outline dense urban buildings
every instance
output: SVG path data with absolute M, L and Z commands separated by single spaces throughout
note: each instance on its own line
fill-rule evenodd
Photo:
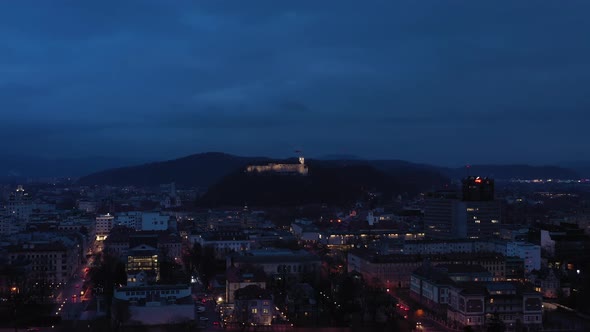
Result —
M 58 317 L 67 325 L 83 320 L 87 326 L 105 319 L 118 326 L 164 326 L 234 329 L 249 326 L 265 326 L 270 330 L 298 326 L 316 328 L 338 325 L 349 325 L 394 324 L 400 331 L 415 327 L 448 329 L 469 328 L 482 329 L 501 322 L 507 331 L 536 330 L 549 326 L 565 326 L 555 308 L 584 309 L 573 300 L 584 287 L 587 260 L 579 251 L 590 243 L 584 218 L 579 215 L 564 217 L 568 210 L 559 210 L 558 218 L 513 224 L 501 223 L 507 212 L 526 205 L 533 211 L 545 207 L 537 198 L 527 202 L 506 194 L 494 179 L 482 177 L 466 177 L 456 187 L 376 204 L 362 198 L 346 209 L 319 205 L 300 209 L 296 216 L 276 218 L 275 210 L 245 206 L 220 209 L 201 209 L 186 205 L 162 204 L 162 197 L 178 196 L 177 202 L 190 202 L 190 191 L 167 185 L 154 188 L 102 187 L 90 188 L 67 184 L 68 192 L 78 192 L 70 208 L 63 209 L 52 201 L 65 190 L 56 186 L 55 192 L 43 188 L 15 186 L 5 191 L 0 252 L 0 291 L 7 302 L 25 297 L 52 307 L 54 320 Z M 573 326 L 585 326 L 582 321 Z

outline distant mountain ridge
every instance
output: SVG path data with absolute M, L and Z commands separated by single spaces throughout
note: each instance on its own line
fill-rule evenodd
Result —
M 202 186 L 207 187 L 215 183 L 223 177 L 235 171 L 252 163 L 261 162 L 269 162 L 271 159 L 264 157 L 240 157 L 218 152 L 208 152 L 206 153 L 196 154 L 177 159 L 159 162 L 147 163 L 142 165 L 105 170 L 85 176 L 79 179 L 78 183 L 84 185 L 93 185 L 100 184 L 117 185 L 154 186 L 161 184 L 174 182 L 182 186 L 187 186 L 198 187 Z
M 470 165 L 470 167 L 450 168 L 441 168 L 442 173 L 452 178 L 457 179 L 462 178 L 469 175 L 473 175 L 492 178 L 501 180 L 520 179 L 579 179 L 580 175 L 574 170 L 557 166 L 542 166 L 520 165 Z
M 586 178 L 590 178 L 590 160 L 585 160 L 587 161 L 578 161 L 563 163 L 559 165 L 563 167 L 574 170 L 576 172 L 582 177 Z
M 126 165 L 136 165 L 142 162 L 142 160 L 131 158 L 94 157 L 68 158 L 53 158 L 10 155 L 4 155 L 0 157 L 0 179 L 21 178 L 66 177 L 78 177 L 103 170 Z
M 214 185 L 223 178 L 251 164 L 264 164 L 272 162 L 278 162 L 297 163 L 297 158 L 283 159 L 274 159 L 266 157 L 248 157 L 238 156 L 217 152 L 207 152 L 176 159 L 158 162 L 146 163 L 141 165 L 109 169 L 84 176 L 79 179 L 79 183 L 85 185 L 94 185 L 98 184 L 119 185 L 154 186 L 164 183 L 174 182 L 182 186 L 197 186 L 208 187 Z M 369 166 L 382 173 L 398 179 L 410 179 L 420 182 L 420 176 L 433 177 L 440 175 L 453 179 L 460 179 L 469 174 L 504 179 L 520 178 L 525 179 L 543 178 L 564 179 L 574 179 L 580 177 L 575 171 L 565 168 L 554 166 L 506 165 L 472 165 L 469 169 L 463 168 L 448 168 L 399 160 L 363 160 L 359 159 L 345 160 L 332 159 L 328 160 L 317 160 L 313 159 L 306 162 L 311 165 L 315 165 L 323 168 L 337 168 L 357 166 Z

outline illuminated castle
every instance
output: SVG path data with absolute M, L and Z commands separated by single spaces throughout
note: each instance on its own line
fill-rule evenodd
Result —
M 265 165 L 252 165 L 247 167 L 246 171 L 249 173 L 273 173 L 289 175 L 299 175 L 306 176 L 308 173 L 308 168 L 305 164 L 305 159 L 301 156 L 298 164 L 292 164 L 272 163 Z

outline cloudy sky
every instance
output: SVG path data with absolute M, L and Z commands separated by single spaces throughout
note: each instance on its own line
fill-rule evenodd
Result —
M 291 156 L 296 149 L 310 156 L 342 154 L 371 158 L 390 158 L 450 165 L 485 162 L 517 162 L 546 163 L 582 159 L 588 155 L 590 108 L 590 2 L 585 0 L 551 1 L 390 1 L 315 1 L 239 0 L 185 1 L 175 0 L 57 1 L 0 1 L 0 149 L 6 154 L 66 157 L 105 156 L 163 159 L 213 150 L 245 155 Z

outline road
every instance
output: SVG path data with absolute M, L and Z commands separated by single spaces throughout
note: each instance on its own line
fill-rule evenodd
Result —
M 92 264 L 92 257 L 86 263 L 77 267 L 74 273 L 63 287 L 55 293 L 54 300 L 56 305 L 54 314 L 61 317 L 62 320 L 67 321 L 78 321 L 82 313 L 91 299 L 91 289 L 85 288 L 85 282 L 84 278 L 87 270 Z M 90 253 L 97 251 L 97 244 L 93 242 Z

